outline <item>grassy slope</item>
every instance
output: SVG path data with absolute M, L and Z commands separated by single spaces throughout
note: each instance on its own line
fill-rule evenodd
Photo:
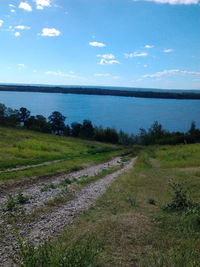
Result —
M 59 160 L 65 160 L 61 162 L 54 163 L 48 166 L 43 166 L 20 171 L 15 171 L 7 173 L 0 173 L 0 180 L 7 181 L 5 180 L 27 177 L 47 175 L 51 175 L 57 173 L 79 169 L 86 164 L 95 164 L 106 160 L 125 151 L 124 148 L 115 145 L 103 144 L 96 142 L 86 141 L 78 139 L 64 137 L 60 137 L 47 134 L 39 133 L 20 129 L 0 128 L 0 171 L 4 170 L 7 168 L 11 168 L 36 164 L 48 161 Z
M 162 147 L 155 147 L 144 150 L 139 156 L 136 167 L 120 177 L 97 202 L 97 204 L 86 212 L 62 233 L 62 236 L 53 242 L 53 250 L 47 248 L 50 259 L 46 266 L 58 266 L 59 259 L 65 259 L 66 251 L 71 248 L 75 251 L 83 251 L 79 261 L 80 265 L 74 263 L 66 266 L 88 266 L 88 262 L 84 265 L 84 258 L 87 258 L 87 254 L 93 254 L 96 245 L 96 252 L 100 254 L 97 260 L 91 259 L 91 266 L 111 266 L 164 266 L 168 267 L 175 266 L 185 267 L 196 266 L 200 266 L 200 219 L 192 215 L 186 216 L 181 212 L 167 212 L 162 209 L 163 205 L 171 201 L 171 196 L 169 192 L 168 182 L 172 178 L 177 181 L 186 181 L 190 192 L 190 196 L 193 201 L 200 202 L 200 197 L 199 193 L 200 189 L 200 162 L 199 161 L 200 145 L 184 145 L 186 146 Z M 93 240 L 92 246 L 88 246 L 86 239 Z M 156 200 L 156 205 L 149 204 L 150 199 Z M 41 253 L 39 259 L 43 257 Z M 43 250 L 40 247 L 39 252 Z

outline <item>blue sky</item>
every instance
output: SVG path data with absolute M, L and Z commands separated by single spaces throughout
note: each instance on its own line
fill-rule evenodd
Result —
M 51 84 L 70 85 L 97 85 L 122 86 L 173 89 L 200 89 L 200 0 L 195 0 L 0 0 L 0 83 L 9 83 Z

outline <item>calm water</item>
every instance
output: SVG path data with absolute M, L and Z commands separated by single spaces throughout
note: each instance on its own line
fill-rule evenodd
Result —
M 200 100 L 176 100 L 172 99 L 168 100 L 164 99 L 156 99 L 124 97 L 108 96 L 82 95 L 62 94 L 15 92 L 0 92 L 0 103 L 2 103 L 9 107 L 18 109 L 23 106 L 27 108 L 31 111 L 32 115 L 41 114 L 47 117 L 54 111 L 59 111 L 67 117 L 66 123 L 70 123 L 75 121 L 80 122 L 84 119 L 88 119 L 92 121 L 94 125 L 111 126 L 119 130 L 121 129 L 129 133 L 138 133 L 140 128 L 148 128 L 156 120 L 162 124 L 166 130 L 187 131 L 190 126 L 191 121 L 195 121 L 198 127 L 200 127 Z

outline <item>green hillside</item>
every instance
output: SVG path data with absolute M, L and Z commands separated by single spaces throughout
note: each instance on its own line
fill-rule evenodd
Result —
M 5 180 L 17 178 L 46 175 L 52 174 L 78 169 L 87 164 L 91 164 L 101 162 L 106 160 L 125 151 L 123 147 L 95 142 L 66 137 L 57 136 L 24 130 L 9 128 L 0 128 L 0 180 Z M 6 171 L 7 169 L 44 163 L 52 160 L 52 164 L 45 166 L 41 166 L 24 170 L 13 171 L 11 172 Z M 53 161 L 58 160 L 57 163 Z

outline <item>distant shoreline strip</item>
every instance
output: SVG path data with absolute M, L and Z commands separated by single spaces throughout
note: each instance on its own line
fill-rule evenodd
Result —
M 181 99 L 200 100 L 200 93 L 180 92 L 167 92 L 139 91 L 131 91 L 119 90 L 109 89 L 89 88 L 85 87 L 85 88 L 78 88 L 73 87 L 73 88 L 53 87 L 38 86 L 12 85 L 1 85 L 0 87 L 0 91 L 19 92 L 29 92 L 50 93 L 57 93 L 70 94 L 91 95 L 102 95 L 128 97 L 149 98 L 171 99 Z

